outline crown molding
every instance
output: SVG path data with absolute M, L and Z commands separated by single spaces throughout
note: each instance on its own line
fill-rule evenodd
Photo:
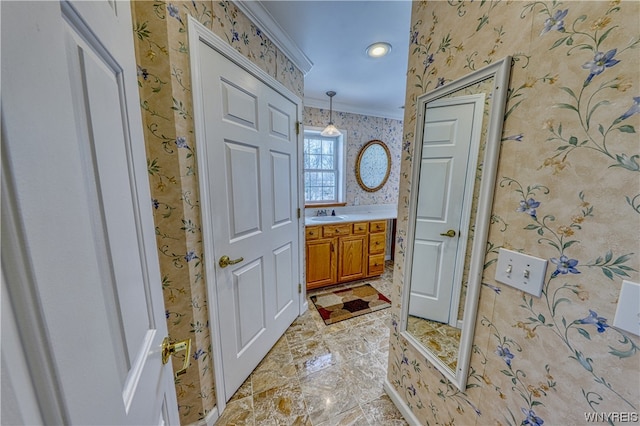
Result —
M 311 70 L 313 63 L 289 36 L 280 26 L 271 15 L 264 7 L 261 1 L 251 0 L 233 0 L 233 3 L 277 46 L 294 64 L 305 76 Z
M 385 118 L 398 120 L 402 121 L 404 118 L 404 109 L 398 108 L 394 110 L 383 109 L 365 108 L 335 101 L 335 98 L 333 101 L 333 112 L 337 111 L 345 113 L 350 113 Z M 329 109 L 329 101 L 305 97 L 303 102 L 305 107 L 311 107 L 321 109 Z

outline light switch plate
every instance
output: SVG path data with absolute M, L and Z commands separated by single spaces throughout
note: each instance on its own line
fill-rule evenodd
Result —
M 531 294 L 537 297 L 541 295 L 545 277 L 547 264 L 547 260 L 517 252 L 501 248 L 499 252 L 495 278 L 498 281 Z
M 627 331 L 636 335 L 640 336 L 640 284 L 631 281 L 623 280 L 613 324 L 617 328 Z

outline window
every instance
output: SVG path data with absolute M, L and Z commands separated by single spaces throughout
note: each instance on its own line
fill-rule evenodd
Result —
M 305 204 L 329 204 L 342 202 L 344 197 L 343 158 L 343 137 L 324 137 L 315 131 L 305 131 L 304 138 L 304 176 Z

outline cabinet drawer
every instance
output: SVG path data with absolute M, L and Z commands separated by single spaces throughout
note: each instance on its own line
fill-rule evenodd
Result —
M 368 271 L 367 276 L 381 275 L 384 271 L 384 254 L 369 256 L 368 265 Z
M 353 234 L 366 234 L 368 229 L 368 222 L 358 222 L 353 224 Z
M 338 225 L 323 225 L 323 236 L 326 237 L 341 236 L 346 235 L 350 235 L 351 231 L 351 224 L 342 224 Z
M 309 227 L 305 227 L 305 234 L 306 240 L 314 240 L 320 238 L 321 234 L 321 227 L 319 226 L 313 226 Z
M 369 254 L 379 254 L 385 252 L 386 234 L 384 233 L 378 233 L 369 235 Z
M 374 233 L 385 232 L 386 228 L 386 220 L 381 220 L 383 221 L 373 221 L 369 223 L 369 231 L 370 233 Z

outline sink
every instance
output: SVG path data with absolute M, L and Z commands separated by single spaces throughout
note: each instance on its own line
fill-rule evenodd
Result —
M 343 216 L 318 216 L 316 217 L 312 217 L 311 219 L 312 221 L 323 222 L 331 222 L 344 221 L 346 218 Z

